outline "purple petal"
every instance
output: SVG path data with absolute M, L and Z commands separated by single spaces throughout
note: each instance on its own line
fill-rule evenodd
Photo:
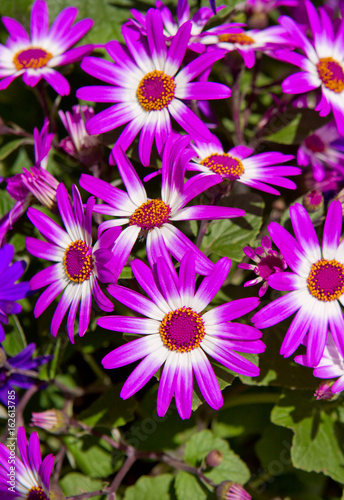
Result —
M 173 101 L 169 104 L 168 109 L 171 114 L 178 124 L 189 134 L 194 138 L 200 140 L 207 141 L 211 141 L 211 134 L 204 123 L 187 107 L 184 103 L 177 99 L 173 99 Z
M 290 215 L 295 235 L 300 245 L 304 250 L 307 254 L 310 260 L 316 261 L 320 259 L 321 255 L 319 243 L 318 238 L 311 220 L 305 208 L 297 203 L 290 207 Z
M 215 325 L 219 323 L 222 323 L 236 319 L 250 312 L 258 306 L 260 301 L 257 297 L 247 297 L 249 298 L 238 299 L 233 301 L 214 308 L 203 315 L 203 319 L 206 323 L 206 325 Z
M 309 73 L 303 72 L 298 72 L 292 75 L 291 75 L 285 79 L 282 83 L 282 92 L 289 94 L 297 94 L 307 92 L 315 89 L 320 86 L 318 78 Z
M 271 303 L 266 306 L 254 315 L 251 320 L 255 325 L 259 329 L 268 327 L 276 324 L 282 321 L 288 317 L 292 314 L 302 306 L 302 296 L 304 292 L 297 290 L 289 293 L 275 300 Z
M 36 0 L 33 5 L 31 13 L 31 23 L 30 21 L 32 45 L 40 44 L 39 43 L 47 36 L 49 28 L 49 16 L 47 4 L 44 0 Z
M 66 232 L 57 224 L 53 221 L 46 215 L 34 208 L 30 207 L 28 210 L 27 214 L 32 223 L 36 226 L 43 236 L 57 245 L 62 248 L 67 248 L 70 243 L 70 240 Z
M 167 358 L 163 368 L 160 380 L 158 389 L 157 402 L 157 413 L 159 417 L 163 417 L 166 413 L 172 399 L 175 389 L 178 370 L 178 356 L 176 356 L 174 352 L 170 352 Z
M 324 259 L 331 260 L 335 258 L 340 239 L 342 226 L 342 204 L 337 200 L 332 202 L 329 206 L 328 211 L 325 222 L 323 234 L 323 245 L 322 250 Z
M 226 257 L 224 257 L 215 264 L 213 272 L 203 280 L 196 293 L 193 301 L 196 312 L 201 312 L 212 300 L 218 292 L 226 279 L 231 265 L 231 261 Z
M 193 352 L 193 358 L 192 363 L 194 374 L 202 394 L 209 405 L 213 408 L 217 410 L 221 408 L 223 404 L 223 397 L 216 377 L 213 369 L 202 349 L 195 349 Z
M 70 91 L 70 87 L 68 82 L 65 77 L 58 72 L 53 69 L 47 68 L 45 68 L 43 73 L 42 75 L 43 77 L 48 83 L 58 94 L 62 96 L 69 95 Z
M 161 348 L 161 339 L 157 336 L 150 336 L 138 339 L 129 342 L 115 349 L 105 356 L 102 361 L 102 364 L 105 369 L 112 369 L 127 365 L 152 353 Z M 151 321 L 150 319 L 145 321 Z
M 245 211 L 241 209 L 227 207 L 196 205 L 181 209 L 174 216 L 169 219 L 172 220 L 213 220 L 240 217 L 245 215 Z

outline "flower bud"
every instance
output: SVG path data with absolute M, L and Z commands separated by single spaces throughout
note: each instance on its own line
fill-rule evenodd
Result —
M 43 412 L 36 413 L 32 413 L 32 422 L 29 426 L 35 426 L 40 427 L 51 433 L 56 434 L 60 434 L 65 432 L 68 426 L 69 420 L 67 416 L 63 411 L 55 409 L 51 409 Z
M 321 191 L 315 189 L 311 191 L 304 195 L 303 200 L 303 205 L 309 213 L 311 213 L 315 212 L 320 209 L 323 205 L 324 201 L 323 195 L 322 195 Z
M 224 481 L 216 488 L 216 495 L 218 500 L 250 500 L 253 498 L 247 492 L 240 484 L 230 481 Z
M 220 465 L 223 459 L 223 453 L 219 450 L 215 449 L 208 453 L 205 460 L 208 467 L 216 467 Z
M 329 400 L 333 398 L 334 396 L 333 391 L 332 393 L 331 388 L 332 384 L 325 382 L 320 384 L 317 390 L 315 391 L 314 396 L 317 400 Z

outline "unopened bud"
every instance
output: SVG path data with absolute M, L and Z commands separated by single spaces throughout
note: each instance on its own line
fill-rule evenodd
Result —
M 324 199 L 322 194 L 321 191 L 315 189 L 311 191 L 304 195 L 303 200 L 303 205 L 309 213 L 311 213 L 315 212 L 321 208 L 324 202 Z
M 216 488 L 216 495 L 218 500 L 251 500 L 252 498 L 247 492 L 240 484 L 230 481 L 224 481 Z
M 40 427 L 51 433 L 56 434 L 60 434 L 66 432 L 68 425 L 69 420 L 67 415 L 63 411 L 55 409 L 51 409 L 43 412 L 36 413 L 32 413 L 32 422 L 29 426 L 35 426 Z
M 212 467 L 212 468 L 216 467 L 220 465 L 223 459 L 223 453 L 219 450 L 215 449 L 208 453 L 205 460 L 208 467 Z
M 333 392 L 331 390 L 331 386 L 332 384 L 325 382 L 326 383 L 321 383 L 317 390 L 315 391 L 314 396 L 317 400 L 329 400 L 333 398 L 334 396 Z

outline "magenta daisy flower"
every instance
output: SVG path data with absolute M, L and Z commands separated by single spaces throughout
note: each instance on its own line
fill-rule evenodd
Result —
M 301 169 L 296 167 L 284 166 L 278 165 L 293 159 L 294 155 L 287 155 L 277 152 L 262 153 L 252 156 L 254 150 L 245 146 L 237 146 L 231 149 L 226 153 L 217 137 L 212 134 L 211 141 L 205 142 L 195 141 L 195 145 L 192 146 L 199 158 L 192 157 L 192 161 L 187 168 L 200 171 L 207 175 L 212 176 L 217 174 L 222 176 L 223 179 L 236 180 L 251 187 L 273 194 L 280 195 L 280 192 L 268 184 L 279 186 L 290 189 L 296 189 L 296 184 L 283 176 L 292 176 L 301 174 Z
M 134 340 L 110 352 L 102 361 L 104 367 L 110 369 L 126 365 L 143 358 L 126 381 L 121 391 L 121 398 L 127 399 L 141 389 L 163 365 L 158 392 L 157 409 L 158 416 L 164 416 L 174 395 L 179 415 L 184 419 L 190 417 L 191 413 L 194 375 L 205 400 L 212 408 L 219 409 L 223 403 L 221 391 L 207 355 L 234 372 L 252 376 L 259 375 L 259 368 L 241 356 L 237 352 L 250 352 L 259 353 L 264 351 L 265 345 L 260 340 L 261 332 L 253 327 L 231 321 L 253 310 L 259 304 L 259 299 L 254 297 L 236 300 L 200 314 L 217 293 L 226 278 L 230 268 L 230 260 L 225 257 L 215 264 L 213 272 L 204 280 L 195 292 L 195 260 L 192 252 L 188 252 L 182 259 L 178 277 L 169 259 L 157 258 L 154 274 L 143 262 L 135 259 L 132 263 L 132 270 L 138 282 L 148 295 L 149 299 L 131 290 L 118 285 L 110 285 L 107 290 L 117 300 L 146 317 L 109 316 L 98 319 L 99 326 L 110 330 L 144 335 L 140 339 Z
M 342 223 L 342 204 L 338 201 L 333 201 L 329 207 L 324 227 L 322 249 L 320 247 L 316 233 L 310 218 L 305 208 L 297 203 L 290 208 L 290 215 L 296 239 L 285 229 L 273 221 L 268 227 L 269 233 L 275 244 L 280 250 L 292 271 L 276 273 L 267 278 L 269 285 L 275 289 L 289 292 L 266 306 L 253 316 L 252 320 L 258 328 L 264 328 L 277 324 L 294 313 L 297 312 L 287 332 L 279 353 L 287 357 L 294 353 L 305 338 L 307 332 L 307 353 L 306 358 L 309 366 L 315 366 L 319 363 L 325 348 L 328 328 L 340 353 L 344 356 L 344 317 L 341 307 L 344 303 L 344 242 L 340 243 L 340 239 Z
M 336 32 L 334 33 L 333 22 L 329 17 L 325 9 L 321 8 L 317 10 L 311 2 L 307 0 L 305 4 L 313 37 L 313 43 L 308 39 L 302 30 L 292 18 L 282 16 L 279 20 L 283 27 L 289 31 L 295 45 L 304 52 L 305 56 L 293 52 L 279 51 L 278 58 L 300 67 L 302 71 L 289 76 L 282 84 L 282 91 L 289 94 L 304 93 L 320 87 L 322 94 L 321 100 L 315 109 L 322 116 L 327 116 L 332 109 L 339 132 L 344 135 L 344 59 L 342 35 L 344 27 L 344 20 L 341 21 Z
M 116 226 L 128 225 L 115 242 L 113 249 L 116 268 L 115 275 L 117 279 L 140 233 L 147 236 L 147 255 L 149 259 L 156 248 L 160 247 L 163 240 L 171 254 L 179 261 L 189 249 L 193 251 L 196 264 L 196 272 L 200 274 L 209 274 L 213 269 L 213 264 L 182 232 L 171 224 L 175 221 L 188 220 L 220 219 L 244 216 L 245 212 L 240 209 L 226 207 L 197 205 L 185 207 L 188 202 L 205 190 L 221 181 L 221 177 L 216 175 L 212 177 L 201 175 L 184 183 L 185 167 L 193 151 L 185 149 L 189 142 L 189 137 L 175 135 L 168 138 L 164 151 L 162 166 L 162 182 L 161 197 L 156 199 L 149 199 L 145 189 L 134 168 L 120 147 L 114 146 L 113 156 L 127 191 L 127 193 L 111 185 L 103 180 L 84 174 L 80 177 L 80 186 L 95 196 L 103 200 L 108 204 L 96 204 L 93 211 L 118 218 L 103 222 L 100 226 L 101 231 Z
M 54 265 L 42 270 L 31 279 L 30 285 L 32 290 L 37 290 L 47 285 L 48 287 L 37 300 L 34 311 L 35 318 L 39 316 L 62 291 L 63 293 L 52 319 L 51 328 L 52 335 L 56 336 L 62 321 L 68 310 L 67 329 L 70 340 L 74 343 L 74 325 L 77 312 L 80 304 L 79 323 L 79 335 L 83 336 L 87 330 L 90 319 L 92 296 L 101 309 L 108 312 L 113 310 L 113 305 L 100 289 L 98 281 L 112 276 L 104 266 L 104 258 L 101 252 L 102 244 L 100 239 L 92 248 L 92 211 L 95 201 L 93 197 L 89 198 L 84 209 L 78 189 L 73 185 L 73 208 L 65 187 L 61 182 L 57 189 L 57 206 L 66 229 L 65 231 L 45 214 L 34 208 L 29 208 L 28 213 L 29 218 L 47 240 L 43 241 L 30 237 L 26 237 L 26 246 L 28 251 L 37 257 L 54 261 Z M 111 239 L 109 233 L 105 246 L 111 246 L 120 229 Z
M 290 39 L 287 34 L 285 29 L 279 26 L 274 26 L 261 30 L 257 29 L 237 32 L 233 32 L 233 24 L 224 24 L 211 29 L 203 33 L 200 39 L 201 43 L 226 50 L 227 52 L 238 51 L 244 61 L 245 66 L 249 68 L 253 67 L 255 63 L 255 51 L 265 52 L 272 56 L 274 50 L 283 47 L 291 45 Z
M 116 103 L 109 108 L 97 114 L 87 122 L 86 127 L 89 134 L 98 134 L 112 130 L 127 123 L 117 142 L 125 151 L 140 131 L 139 146 L 140 161 L 145 165 L 149 165 L 152 146 L 154 139 L 159 153 L 171 131 L 171 116 L 188 133 L 193 137 L 205 140 L 210 140 L 210 133 L 206 126 L 190 109 L 183 101 L 196 100 L 221 99 L 228 98 L 231 92 L 227 86 L 211 82 L 191 82 L 199 75 L 224 55 L 224 51 L 218 50 L 200 56 L 180 70 L 187 47 L 192 26 L 190 20 L 180 27 L 167 50 L 164 36 L 161 12 L 155 9 L 151 9 L 147 12 L 146 21 L 147 37 L 142 36 L 139 29 L 132 25 L 123 25 L 122 31 L 127 47 L 123 47 L 119 42 L 113 41 L 106 44 L 106 48 L 115 63 L 92 57 L 84 58 L 81 67 L 89 74 L 112 85 L 83 87 L 77 91 L 77 97 L 90 101 Z
M 17 314 L 22 311 L 21 305 L 17 303 L 17 300 L 23 299 L 28 293 L 30 288 L 28 282 L 16 283 L 16 282 L 24 273 L 26 266 L 25 261 L 18 261 L 12 264 L 11 263 L 14 256 L 14 246 L 7 244 L 0 248 L 0 272 L 1 276 L 0 295 L 0 342 L 3 342 L 5 338 L 5 332 L 2 324 L 9 324 L 8 314 Z
M 31 13 L 30 36 L 22 25 L 14 19 L 2 16 L 2 21 L 10 35 L 5 45 L 0 45 L 0 90 L 5 89 L 15 78 L 22 76 L 25 84 L 33 87 L 43 78 L 59 95 L 68 95 L 70 91 L 69 84 L 65 77 L 55 70 L 55 67 L 72 63 L 80 60 L 93 49 L 93 45 L 85 45 L 68 50 L 87 33 L 94 23 L 91 19 L 85 19 L 72 26 L 78 12 L 75 7 L 68 7 L 61 12 L 49 29 L 49 16 L 47 4 L 44 0 L 36 0 L 33 5 Z
M 263 296 L 269 287 L 268 279 L 273 273 L 284 271 L 287 267 L 286 261 L 279 252 L 272 250 L 271 240 L 268 236 L 264 236 L 261 241 L 261 246 L 254 249 L 248 246 L 243 248 L 243 252 L 255 262 L 255 264 L 242 263 L 237 265 L 240 268 L 254 271 L 258 277 L 245 283 L 244 287 L 255 285 L 259 283 L 263 283 L 258 292 L 259 297 Z
M 324 351 L 319 363 L 313 368 L 313 375 L 318 378 L 325 379 L 331 379 L 339 377 L 330 388 L 332 395 L 344 390 L 344 357 L 339 353 L 337 348 L 333 341 L 332 337 L 329 334 L 328 336 Z M 295 357 L 296 362 L 304 366 L 309 366 L 306 355 L 300 355 Z
M 300 166 L 306 166 L 311 165 L 315 181 L 319 182 L 323 181 L 325 177 L 326 165 L 341 172 L 344 176 L 344 139 L 338 132 L 337 126 L 333 120 L 331 122 L 320 128 L 306 138 L 299 147 L 297 154 L 297 161 Z
M 223 481 L 216 489 L 217 498 L 223 500 L 251 500 L 252 498 L 244 488 L 240 484 L 229 481 Z
M 0 491 L 2 500 L 17 500 L 21 499 L 30 500 L 49 500 L 49 484 L 55 458 L 52 454 L 47 455 L 42 461 L 38 434 L 34 432 L 31 434 L 28 442 L 24 427 L 19 427 L 17 437 L 17 442 L 21 458 L 15 456 L 13 452 L 16 446 L 16 441 L 10 438 L 7 442 L 7 447 L 0 442 Z

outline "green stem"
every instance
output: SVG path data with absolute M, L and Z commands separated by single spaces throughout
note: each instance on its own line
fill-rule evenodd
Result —
M 250 393 L 248 394 L 241 394 L 229 400 L 224 403 L 223 409 L 232 407 L 248 405 L 253 404 L 274 404 L 278 402 L 280 398 L 280 393 Z

